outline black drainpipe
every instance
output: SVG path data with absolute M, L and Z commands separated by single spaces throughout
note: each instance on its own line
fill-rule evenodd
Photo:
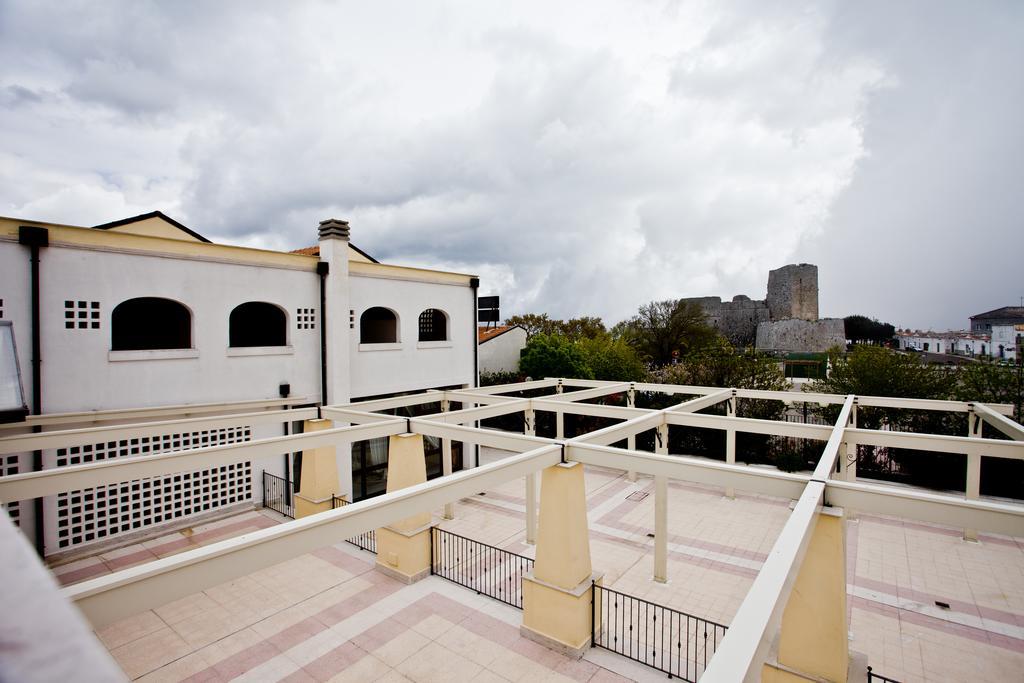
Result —
M 32 332 L 32 367 L 33 393 L 32 414 L 39 416 L 42 412 L 41 347 L 40 260 L 40 247 L 48 247 L 48 230 L 41 227 L 19 226 L 19 243 L 30 248 L 30 276 Z M 35 545 L 38 555 L 42 558 L 45 552 L 44 535 L 44 502 L 42 497 L 34 499 L 35 537 Z M 43 469 L 42 450 L 34 450 L 33 455 L 33 471 L 38 472 Z M 35 425 L 32 432 L 41 432 L 41 426 Z
M 479 278 L 474 277 L 470 279 L 470 285 L 473 291 L 473 309 L 472 314 L 473 326 L 472 324 L 474 358 L 473 375 L 473 388 L 479 387 L 478 360 L 478 290 L 480 282 Z M 479 467 L 479 444 L 474 444 L 474 467 Z M 474 421 L 475 427 L 479 428 L 479 421 Z
M 321 370 L 321 406 L 328 406 L 327 379 L 327 346 L 326 323 L 326 277 L 329 272 L 329 264 L 325 261 L 318 261 L 316 271 L 320 278 L 320 348 Z

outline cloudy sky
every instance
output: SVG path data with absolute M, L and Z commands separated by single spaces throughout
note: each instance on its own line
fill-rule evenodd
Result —
M 698 2 L 203 2 L 0 1 L 0 214 L 90 226 L 158 208 L 216 241 L 286 250 L 313 244 L 318 220 L 333 216 L 351 221 L 354 242 L 383 261 L 478 273 L 484 294 L 501 294 L 504 314 L 543 310 L 555 316 L 598 315 L 613 323 L 652 299 L 705 295 L 764 297 L 768 269 L 796 261 L 819 264 L 822 315 L 861 313 L 910 327 L 963 327 L 972 313 L 1018 303 L 1024 294 L 1024 75 L 1024 4 L 1018 1 Z

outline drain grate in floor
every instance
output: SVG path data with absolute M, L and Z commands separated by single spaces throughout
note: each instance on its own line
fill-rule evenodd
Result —
M 650 493 L 646 491 L 637 491 L 632 493 L 626 497 L 626 500 L 637 502 L 644 500 Z

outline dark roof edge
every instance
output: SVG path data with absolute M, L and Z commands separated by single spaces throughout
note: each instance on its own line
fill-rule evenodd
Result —
M 205 243 L 211 243 L 213 242 L 158 210 L 147 213 L 95 226 L 92 228 L 105 230 L 122 226 L 137 222 L 151 218 L 161 218 L 186 233 Z
M 350 241 L 349 246 L 357 252 L 371 261 L 371 262 L 380 264 L 380 262 L 366 252 L 362 250 Z
M 1009 317 L 1020 317 L 1020 313 L 1017 312 L 1024 310 L 1024 308 L 1016 306 L 1005 306 L 971 316 L 970 319 L 990 317 L 1000 318 Z

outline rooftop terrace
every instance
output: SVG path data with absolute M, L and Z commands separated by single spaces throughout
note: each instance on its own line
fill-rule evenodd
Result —
M 161 538 L 55 568 L 66 598 L 79 608 L 127 676 L 147 680 L 359 680 L 546 679 L 603 680 L 663 678 L 664 674 L 603 648 L 583 649 L 583 660 L 541 646 L 519 629 L 538 607 L 526 601 L 526 613 L 434 575 L 409 585 L 375 569 L 377 559 L 343 540 L 429 512 L 429 525 L 530 559 L 564 550 L 550 543 L 551 520 L 576 514 L 571 507 L 557 509 L 536 486 L 542 472 L 581 468 L 588 561 L 600 576 L 597 603 L 626 601 L 605 588 L 730 628 L 723 636 L 682 676 L 706 681 L 765 680 L 816 666 L 810 654 L 835 645 L 855 654 L 850 680 L 864 679 L 863 663 L 896 680 L 1010 680 L 1024 668 L 1024 505 L 980 497 L 982 456 L 1024 459 L 1024 429 L 1005 417 L 1006 406 L 707 388 L 545 380 L 522 385 L 426 394 L 322 408 L 322 415 L 347 426 L 299 435 L 71 467 L 0 478 L 0 499 L 8 501 L 292 451 L 343 446 L 362 439 L 411 433 L 481 445 L 479 466 L 294 521 L 255 511 L 195 529 L 190 538 Z M 933 492 L 856 478 L 856 448 L 860 444 L 963 454 L 968 486 L 962 494 Z M 868 405 L 966 413 L 971 437 L 916 435 L 856 428 L 857 409 Z M 744 463 L 734 444 L 737 431 L 813 441 L 821 455 L 814 471 L 788 473 Z M 813 401 L 841 408 L 834 426 L 735 418 L 737 402 L 746 400 Z M 679 426 L 726 431 L 724 461 L 668 453 L 668 430 Z M 606 419 L 611 426 L 566 438 L 566 414 Z M 640 391 L 672 393 L 680 400 L 667 410 L 633 408 Z M 472 426 L 501 415 L 523 416 L 523 434 Z M 820 600 L 838 585 L 842 595 L 841 640 L 827 628 L 837 602 Z M 495 569 L 475 550 L 475 562 L 460 561 L 470 584 Z M 601 617 L 590 628 L 606 646 L 621 621 Z M 434 406 L 437 411 L 416 419 L 384 413 L 414 405 Z M 554 438 L 533 435 L 542 414 L 555 416 Z M 830 541 L 822 519 L 839 521 L 840 536 Z M 616 394 L 627 406 L 587 403 Z M 517 589 L 523 573 L 532 581 L 536 573 L 527 569 L 507 576 Z M 653 444 L 654 453 L 636 450 L 637 442 Z M 724 404 L 725 416 L 702 412 Z M 130 431 L 146 428 L 122 425 L 103 429 Z M 810 613 L 813 629 L 801 626 Z

